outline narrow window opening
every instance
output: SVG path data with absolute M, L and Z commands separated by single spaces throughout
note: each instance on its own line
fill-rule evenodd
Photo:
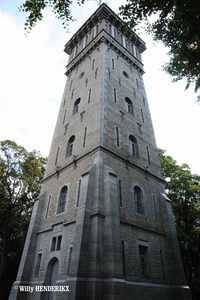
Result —
M 115 67 L 115 63 L 114 59 L 111 60 L 112 64 L 112 68 L 114 71 Z
M 139 246 L 139 261 L 140 265 L 141 277 L 146 278 L 147 278 L 147 251 L 148 250 L 147 247 L 140 245 Z
M 78 47 L 77 45 L 74 49 L 73 53 L 73 57 L 74 59 L 77 54 L 78 52 Z
M 145 106 L 146 103 L 145 98 L 144 96 L 143 98 L 143 105 Z
M 66 97 L 63 102 L 63 106 L 64 108 L 66 101 Z
M 55 161 L 55 165 L 57 165 L 58 158 L 59 154 L 60 147 L 58 147 L 57 150 Z
M 86 141 L 87 131 L 87 127 L 85 127 L 84 132 L 83 145 L 83 147 L 85 147 Z
M 151 164 L 150 157 L 149 149 L 147 145 L 146 148 L 148 162 L 149 166 Z
M 72 155 L 74 148 L 75 136 L 71 136 L 68 142 L 67 146 L 66 157 L 68 157 Z
M 80 103 L 81 99 L 79 98 L 75 101 L 73 111 L 73 115 L 77 113 L 79 110 Z
M 135 186 L 134 189 L 134 198 L 135 206 L 135 210 L 137 213 L 144 214 L 144 207 L 142 193 L 141 189 L 137 186 Z
M 91 97 L 91 89 L 89 89 L 88 98 L 88 103 L 90 103 Z
M 116 104 L 117 100 L 117 96 L 115 87 L 113 91 L 114 95 L 114 101 Z
M 78 190 L 77 197 L 77 201 L 76 206 L 78 207 L 79 206 L 80 194 L 81 184 L 81 180 L 79 180 L 78 185 Z
M 42 253 L 39 253 L 37 259 L 35 271 L 35 277 L 38 277 L 41 263 Z
M 122 192 L 122 182 L 120 178 L 118 182 L 119 188 L 119 202 L 121 208 L 123 205 Z
M 123 274 L 125 277 L 126 273 L 125 260 L 125 244 L 123 240 L 122 243 L 122 256 L 123 270 Z
M 69 274 L 69 270 L 71 261 L 72 251 L 73 247 L 71 246 L 69 250 L 69 257 L 68 262 L 67 275 Z
M 92 64 L 92 70 L 94 70 L 95 64 L 95 59 L 93 59 Z
M 71 90 L 72 86 L 73 79 L 72 81 L 71 79 L 70 83 L 69 90 Z
M 88 40 L 88 36 L 86 36 L 83 38 L 82 45 L 82 49 L 83 49 L 87 46 Z
M 129 138 L 130 154 L 137 157 L 138 155 L 137 142 L 136 138 L 132 135 L 130 135 Z
M 61 248 L 62 236 L 58 236 L 57 239 L 57 241 L 56 250 L 60 250 Z
M 145 123 L 144 120 L 143 110 L 141 108 L 141 114 L 142 122 Z
M 131 114 L 133 114 L 133 105 L 131 100 L 127 97 L 125 99 L 125 103 L 126 111 Z
M 139 90 L 139 86 L 138 79 L 136 79 L 136 85 L 138 90 Z
M 63 118 L 63 125 L 65 122 L 67 110 L 65 110 Z
M 57 214 L 61 213 L 65 211 L 65 207 L 67 199 L 67 194 L 68 190 L 67 186 L 64 186 L 61 190 L 60 192 L 59 199 L 58 203 Z
M 49 218 L 48 217 L 49 210 L 51 199 L 51 195 L 49 195 L 48 200 L 46 211 L 45 219 Z
M 122 46 L 126 48 L 127 47 L 126 42 L 126 37 L 123 35 L 121 35 L 121 42 Z
M 56 243 L 56 237 L 54 237 L 52 238 L 51 251 L 55 251 Z
M 119 129 L 116 125 L 116 142 L 118 148 L 119 146 Z
M 157 208 L 156 198 L 155 195 L 152 196 L 153 200 L 154 214 L 156 219 L 158 219 L 158 215 Z

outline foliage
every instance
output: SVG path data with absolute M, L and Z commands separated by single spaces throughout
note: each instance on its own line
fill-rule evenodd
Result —
M 50 7 L 53 12 L 57 18 L 62 20 L 62 24 L 66 29 L 67 22 L 74 19 L 72 18 L 70 11 L 70 5 L 72 4 L 72 0 L 25 0 L 25 1 L 19 8 L 20 11 L 28 13 L 28 17 L 26 19 L 25 26 L 25 30 L 30 31 L 37 23 L 39 21 L 43 19 L 43 10 L 46 8 Z M 77 3 L 80 4 L 85 1 L 78 0 Z
M 161 164 L 163 175 L 166 180 L 166 187 L 167 195 L 171 200 L 176 223 L 179 242 L 184 267 L 187 280 L 193 294 L 194 299 L 200 299 L 200 175 L 192 174 L 190 168 L 187 164 L 178 165 L 174 159 L 170 156 L 165 156 L 165 150 L 159 149 Z
M 120 13 L 125 21 L 126 21 L 132 29 L 135 26 L 145 22 L 145 27 L 147 31 L 153 35 L 155 41 L 162 41 L 166 47 L 169 47 L 169 62 L 164 66 L 164 70 L 169 74 L 174 77 L 173 82 L 187 77 L 187 81 L 186 90 L 193 81 L 195 84 L 195 93 L 200 87 L 200 29 L 199 25 L 200 15 L 200 11 L 199 0 L 156 0 L 152 1 L 146 0 L 128 0 L 125 5 L 120 7 Z M 200 101 L 200 96 L 197 97 Z
M 6 295 L 9 291 L 11 285 L 15 278 L 24 243 L 33 205 L 39 193 L 40 187 L 40 181 L 43 177 L 44 169 L 46 163 L 46 159 L 40 156 L 39 152 L 34 151 L 29 152 L 24 148 L 17 145 L 14 141 L 6 140 L 0 142 L 0 282 L 3 287 L 2 294 L 7 299 Z

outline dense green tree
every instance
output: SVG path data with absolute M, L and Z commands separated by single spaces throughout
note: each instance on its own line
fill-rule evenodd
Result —
M 169 48 L 169 62 L 165 65 L 164 70 L 172 76 L 174 77 L 174 81 L 177 81 L 183 78 L 187 78 L 187 89 L 193 81 L 195 84 L 195 92 L 200 88 L 200 29 L 199 25 L 200 17 L 200 9 L 199 0 L 156 0 L 152 1 L 146 0 L 127 0 L 126 4 L 120 8 L 122 17 L 129 25 L 132 28 L 141 23 L 145 26 L 146 30 L 152 34 L 155 41 L 162 41 L 165 46 Z
M 200 9 L 199 0 L 156 0 L 152 1 L 146 0 L 127 0 L 126 4 L 120 7 L 120 13 L 123 19 L 131 28 L 136 28 L 140 23 L 150 33 L 153 35 L 155 41 L 162 41 L 165 46 L 169 48 L 169 62 L 162 68 L 173 77 L 173 81 L 177 81 L 186 77 L 187 81 L 186 89 L 191 83 L 195 83 L 195 92 L 200 88 L 200 28 L 199 24 L 200 18 Z M 65 28 L 69 20 L 73 20 L 70 11 L 71 0 L 25 0 L 23 4 L 18 8 L 22 11 L 28 13 L 25 24 L 25 28 L 29 31 L 35 26 L 37 22 L 43 18 L 43 10 L 49 7 L 55 14 L 61 20 Z M 85 3 L 87 4 L 87 0 L 77 0 L 78 5 Z M 200 96 L 197 97 L 200 101 Z M 96 2 L 101 3 L 101 1 L 97 1 Z
M 6 140 L 0 142 L 0 282 L 2 290 L 1 291 L 1 299 L 7 299 L 8 294 L 12 283 L 15 279 L 29 223 L 33 205 L 39 193 L 40 187 L 40 181 L 43 177 L 46 159 L 41 156 L 40 153 L 35 151 L 29 152 L 24 148 L 17 145 L 14 141 Z
M 192 174 L 190 168 L 187 164 L 178 165 L 176 161 L 170 156 L 165 155 L 165 150 L 159 149 L 161 164 L 163 175 L 166 180 L 166 192 L 171 201 L 176 223 L 177 231 L 181 253 L 186 276 L 189 285 L 193 294 L 194 299 L 200 299 L 200 175 Z

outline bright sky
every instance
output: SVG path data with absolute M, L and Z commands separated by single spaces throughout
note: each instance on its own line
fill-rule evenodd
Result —
M 0 125 L 0 140 L 8 139 L 13 140 L 30 151 L 34 149 L 41 152 L 42 156 L 48 156 L 54 129 L 66 79 L 65 73 L 68 57 L 63 50 L 66 43 L 70 38 L 98 7 L 95 1 L 88 1 L 79 8 L 74 2 L 72 6 L 72 14 L 78 20 L 69 24 L 69 34 L 64 30 L 60 21 L 55 19 L 54 15 L 49 11 L 45 12 L 45 17 L 32 31 L 26 38 L 23 26 L 25 19 L 25 14 L 18 11 L 18 7 L 24 0 L 1 0 L 0 7 Z M 160 44 L 153 45 L 152 38 L 144 34 L 139 36 L 147 43 L 147 49 L 142 56 L 145 70 L 144 80 L 158 147 L 167 150 L 167 154 L 172 156 L 179 164 L 186 163 L 190 165 L 193 173 L 200 174 L 200 163 L 199 159 L 200 147 L 200 142 L 198 135 L 200 128 L 200 105 L 195 103 L 197 95 L 193 91 L 193 87 L 184 92 L 186 82 L 171 83 L 172 79 L 161 70 L 161 65 L 168 61 L 167 50 Z M 111 0 L 107 3 L 116 13 L 118 8 L 125 0 Z

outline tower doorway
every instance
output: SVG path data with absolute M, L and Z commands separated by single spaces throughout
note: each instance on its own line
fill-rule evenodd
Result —
M 57 279 L 58 275 L 59 263 L 57 259 L 53 264 L 51 269 L 50 280 L 50 284 L 51 286 L 55 286 L 56 284 Z M 54 298 L 55 292 L 51 291 L 50 293 L 49 291 L 48 300 L 54 300 Z

